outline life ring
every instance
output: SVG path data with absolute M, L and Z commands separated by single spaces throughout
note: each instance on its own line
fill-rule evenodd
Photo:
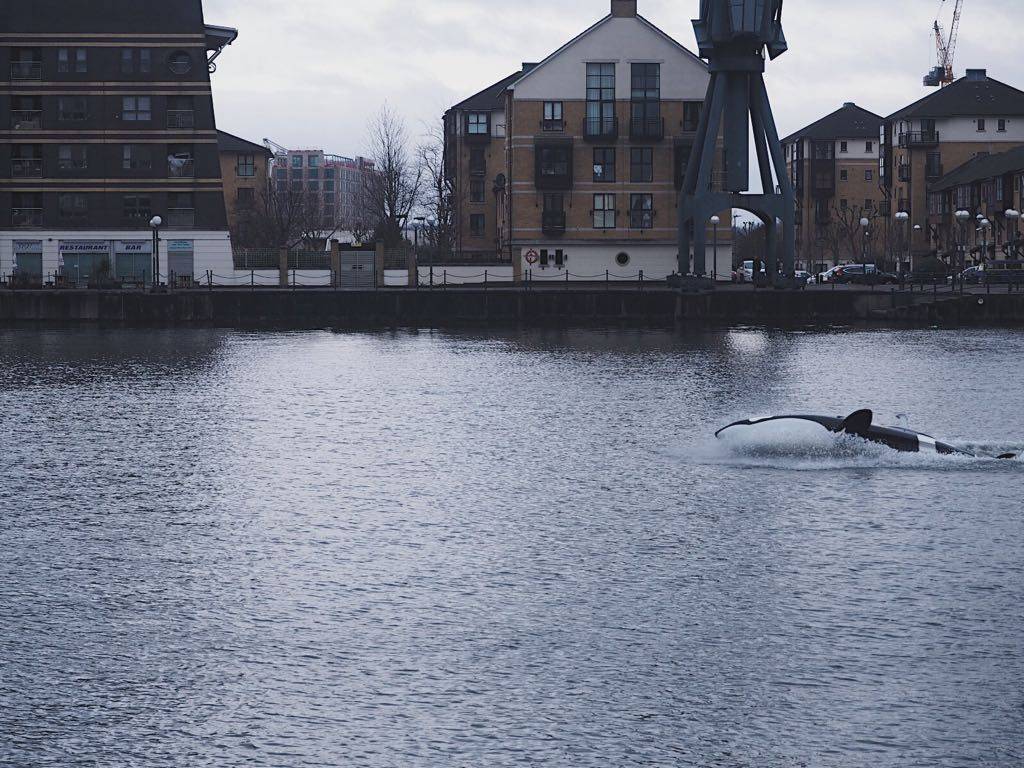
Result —
M 536 250 L 530 249 L 525 255 L 525 259 L 527 263 L 531 265 L 536 264 L 539 259 L 539 254 Z

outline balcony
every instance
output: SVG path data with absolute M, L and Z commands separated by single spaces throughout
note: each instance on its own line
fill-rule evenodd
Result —
M 13 81 L 42 81 L 42 62 L 13 62 L 10 66 L 10 79 Z
M 589 141 L 615 141 L 618 137 L 618 119 L 614 117 L 609 118 L 585 118 L 583 125 L 583 135 Z
M 40 208 L 14 208 L 12 211 L 12 226 L 22 228 L 37 228 L 42 226 L 43 222 L 43 210 Z
M 634 140 L 652 140 L 659 141 L 663 139 L 665 135 L 665 125 L 664 118 L 633 118 L 630 122 L 630 137 Z
M 42 178 L 43 174 L 43 162 L 41 158 L 13 158 L 11 161 L 11 174 L 12 178 Z
M 940 136 L 938 131 L 923 131 L 921 132 L 914 132 L 900 133 L 898 137 L 899 146 L 902 148 L 914 148 L 933 147 L 939 144 Z
M 542 229 L 545 234 L 552 235 L 564 234 L 566 230 L 566 213 L 563 211 L 544 211 L 542 215 Z
M 167 129 L 193 129 L 195 126 L 195 114 L 193 110 L 168 110 L 167 115 Z
M 195 225 L 195 208 L 168 209 L 165 223 L 167 227 L 174 228 L 193 228 Z
M 17 131 L 42 130 L 42 110 L 16 110 L 11 112 L 11 129 Z
M 467 131 L 464 138 L 467 144 L 475 144 L 477 145 L 490 143 L 492 139 L 489 127 L 486 131 L 476 132 Z
M 565 121 L 560 119 L 557 120 L 553 119 L 545 119 L 540 122 L 540 128 L 543 133 L 557 133 L 564 132 L 565 128 Z
M 911 166 L 908 164 L 900 164 L 897 169 L 897 175 L 898 181 L 906 183 L 911 181 Z
M 194 178 L 194 161 L 190 159 L 173 158 L 168 160 L 168 178 Z

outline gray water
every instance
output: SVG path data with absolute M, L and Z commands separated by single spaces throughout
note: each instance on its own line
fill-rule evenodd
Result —
M 692 335 L 594 331 L 476 335 L 23 330 L 0 333 L 0 765 L 17 766 L 748 766 L 1024 766 L 1024 463 L 897 455 L 867 448 L 814 455 L 728 455 L 710 437 L 716 427 L 745 416 L 789 411 L 840 414 L 871 405 L 885 422 L 907 412 L 912 426 L 994 453 L 1024 446 L 1020 390 L 1024 335 L 999 331 L 776 333 L 748 330 Z

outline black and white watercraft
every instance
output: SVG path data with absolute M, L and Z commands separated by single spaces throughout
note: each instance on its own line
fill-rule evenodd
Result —
M 874 425 L 874 413 L 870 410 L 860 410 L 845 418 L 808 415 L 791 415 L 750 419 L 732 424 L 718 431 L 715 436 L 722 440 L 740 442 L 746 444 L 786 444 L 814 448 L 826 448 L 839 435 L 849 435 L 905 453 L 925 453 L 979 457 L 974 453 L 937 440 L 930 436 L 902 427 Z M 1017 454 L 1002 454 L 998 459 L 1015 459 Z

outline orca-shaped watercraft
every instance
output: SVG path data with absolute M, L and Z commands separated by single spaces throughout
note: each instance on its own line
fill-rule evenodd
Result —
M 846 418 L 805 415 L 795 415 L 750 419 L 729 425 L 716 433 L 716 438 L 755 441 L 759 438 L 772 439 L 784 436 L 788 440 L 805 441 L 809 444 L 825 443 L 832 435 L 850 435 L 906 453 L 932 453 L 942 455 L 957 455 L 977 458 L 976 454 L 939 441 L 925 434 L 900 427 L 874 425 L 874 413 L 870 410 L 859 410 Z M 1016 454 L 1002 454 L 998 459 L 1016 459 Z

